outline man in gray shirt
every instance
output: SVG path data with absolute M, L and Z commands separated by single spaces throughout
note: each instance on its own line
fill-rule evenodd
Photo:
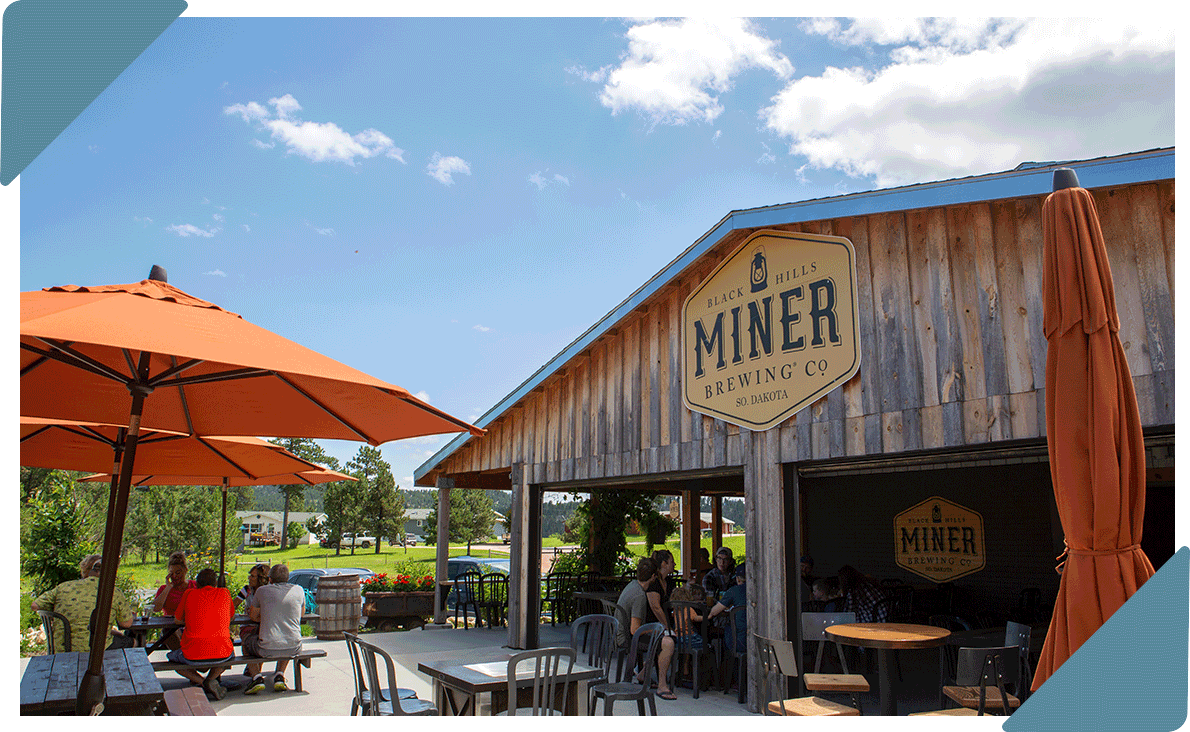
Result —
M 649 612 L 649 605 L 645 587 L 655 578 L 659 566 L 651 558 L 645 557 L 638 562 L 636 573 L 636 581 L 630 582 L 622 592 L 617 602 L 617 644 L 622 650 L 628 651 L 632 635 L 645 623 Z M 667 684 L 668 669 L 674 652 L 674 639 L 671 632 L 666 631 L 666 635 L 662 638 L 660 651 L 658 655 L 658 671 L 659 677 L 657 695 L 660 699 L 671 700 L 677 699 Z
M 249 599 L 248 612 L 250 619 L 260 624 L 258 633 L 246 636 L 243 640 L 243 651 L 246 656 L 278 659 L 273 680 L 274 691 L 284 691 L 288 689 L 284 675 L 289 657 L 301 651 L 301 619 L 305 605 L 305 593 L 301 587 L 288 583 L 289 571 L 287 565 L 279 564 L 272 567 L 269 573 L 269 584 L 258 587 Z M 262 673 L 263 663 L 252 663 L 247 665 L 247 673 L 254 678 L 245 690 L 245 694 L 256 694 L 265 688 L 265 680 Z

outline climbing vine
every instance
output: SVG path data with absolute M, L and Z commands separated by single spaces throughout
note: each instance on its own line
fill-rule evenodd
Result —
M 624 558 L 627 553 L 627 530 L 634 520 L 645 532 L 647 551 L 651 552 L 654 545 L 661 544 L 678 528 L 672 519 L 657 512 L 654 507 L 655 494 L 651 492 L 615 489 L 611 490 L 595 491 L 589 499 L 581 503 L 576 510 L 575 521 L 566 528 L 580 545 L 578 553 L 590 569 L 603 575 L 621 574 L 626 570 Z M 593 534 L 594 542 L 587 540 Z

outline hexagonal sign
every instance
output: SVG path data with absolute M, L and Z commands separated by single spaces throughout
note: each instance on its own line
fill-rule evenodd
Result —
M 898 566 L 938 583 L 947 582 L 982 570 L 986 564 L 983 519 L 979 513 L 940 497 L 934 496 L 898 514 L 894 520 L 894 552 Z
M 859 370 L 860 358 L 855 256 L 851 241 L 840 237 L 767 230 L 753 234 L 686 298 L 682 315 L 683 400 L 688 408 L 755 431 L 768 430 L 847 381 Z

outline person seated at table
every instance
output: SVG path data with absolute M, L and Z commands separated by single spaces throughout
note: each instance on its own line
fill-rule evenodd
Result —
M 80 563 L 80 579 L 63 582 L 39 596 L 30 603 L 33 611 L 41 610 L 57 612 L 67 618 L 71 628 L 71 652 L 89 652 L 91 639 L 90 622 L 95 609 L 102 563 L 101 554 L 93 554 L 85 556 Z M 111 607 L 111 618 L 121 629 L 132 626 L 133 616 L 132 607 L 120 590 L 116 587 L 113 591 Z M 126 647 L 130 645 L 122 634 L 111 642 L 109 648 Z
M 735 584 L 720 596 L 718 600 L 708 613 L 708 617 L 713 618 L 718 616 L 737 606 L 746 607 L 746 564 L 741 564 L 735 568 L 733 580 Z M 735 648 L 743 650 L 747 647 L 747 632 L 746 610 L 736 615 Z
M 237 612 L 246 611 L 248 600 L 255 591 L 261 586 L 268 583 L 268 574 L 270 569 L 270 565 L 266 563 L 258 563 L 252 567 L 249 571 L 247 584 L 242 587 L 233 599 Z
M 248 600 L 248 614 L 251 620 L 259 624 L 259 628 L 243 637 L 242 647 L 245 656 L 277 659 L 273 682 L 273 690 L 279 692 L 288 690 L 284 675 L 289 657 L 301 651 L 301 621 L 305 603 L 305 593 L 302 587 L 289 583 L 289 568 L 282 563 L 270 567 L 268 584 L 258 587 Z M 265 688 L 266 682 L 262 673 L 263 663 L 248 663 L 247 672 L 252 679 L 244 693 L 249 695 L 256 694 Z
M 805 590 L 811 590 L 815 581 L 820 578 L 813 575 L 814 561 L 812 557 L 808 555 L 804 555 L 800 557 L 800 568 L 801 580 L 805 585 Z
M 668 615 L 668 604 L 673 588 L 669 580 L 669 575 L 673 572 L 675 561 L 671 551 L 664 549 L 654 551 L 651 557 L 657 567 L 657 571 L 653 579 L 646 589 L 649 603 L 653 616 L 653 621 L 662 623 L 667 631 L 672 630 Z
M 701 584 L 706 575 L 715 565 L 712 563 L 709 551 L 706 547 L 699 546 L 698 565 L 694 579 L 695 583 L 701 587 Z
M 721 546 L 715 553 L 715 566 L 704 575 L 702 585 L 707 597 L 716 599 L 724 592 L 734 585 L 733 573 L 735 566 L 732 550 L 726 546 Z
M 692 632 L 676 637 L 676 642 L 680 647 L 696 650 L 701 650 L 703 646 L 701 634 L 697 632 L 698 624 L 703 622 L 703 616 L 694 608 L 682 607 L 676 609 L 674 613 L 681 612 L 685 617 L 684 622 L 678 621 L 675 615 L 675 624 Z M 670 597 L 671 601 L 702 603 L 705 597 L 700 588 L 688 585 L 673 589 Z
M 160 613 L 164 616 L 174 615 L 185 591 L 196 587 L 195 581 L 187 579 L 188 567 L 186 556 L 183 551 L 175 551 L 168 557 L 166 582 L 157 589 L 152 610 L 154 614 Z M 165 645 L 172 650 L 180 649 L 180 642 L 176 632 L 165 637 Z
M 655 578 L 658 571 L 657 565 L 652 558 L 643 557 L 638 562 L 634 581 L 630 581 L 621 593 L 617 601 L 617 647 L 625 652 L 629 651 L 631 639 L 638 629 L 648 621 L 650 611 L 649 602 L 646 590 Z M 659 682 L 657 696 L 666 700 L 675 700 L 676 697 L 668 686 L 668 670 L 674 651 L 674 640 L 671 633 L 662 637 L 658 661 Z M 644 677 L 639 675 L 636 681 L 641 682 Z M 630 659 L 628 663 L 635 663 L 635 659 Z
M 839 587 L 844 599 L 844 612 L 855 612 L 858 623 L 887 622 L 888 616 L 888 605 L 882 602 L 884 594 L 876 580 L 863 574 L 849 565 L 844 565 L 838 572 Z
M 234 649 L 229 629 L 234 613 L 234 607 L 228 589 L 217 586 L 218 576 L 215 570 L 206 567 L 198 573 L 194 587 L 184 592 L 174 614 L 178 623 L 183 624 L 179 649 L 172 650 L 166 655 L 170 662 L 197 665 L 227 660 L 234 658 Z M 202 686 L 209 699 L 218 700 L 224 697 L 225 691 L 218 678 L 229 666 L 211 668 L 205 679 L 196 669 L 183 669 L 176 671 L 193 684 Z
M 839 579 L 835 577 L 825 577 L 817 580 L 813 583 L 812 594 L 814 600 L 823 603 L 822 612 L 844 612 L 844 606 L 845 602 L 840 588 Z

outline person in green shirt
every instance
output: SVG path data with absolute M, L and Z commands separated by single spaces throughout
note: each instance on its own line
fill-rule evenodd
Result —
M 33 611 L 42 610 L 53 611 L 65 616 L 71 627 L 71 650 L 75 652 L 87 652 L 90 648 L 91 635 L 89 628 L 92 613 L 95 609 L 102 561 L 101 555 L 93 554 L 85 557 L 80 564 L 81 579 L 63 582 L 36 598 L 31 605 Z M 120 628 L 128 628 L 132 624 L 133 612 L 130 604 L 119 590 L 115 588 L 112 600 L 111 617 Z

